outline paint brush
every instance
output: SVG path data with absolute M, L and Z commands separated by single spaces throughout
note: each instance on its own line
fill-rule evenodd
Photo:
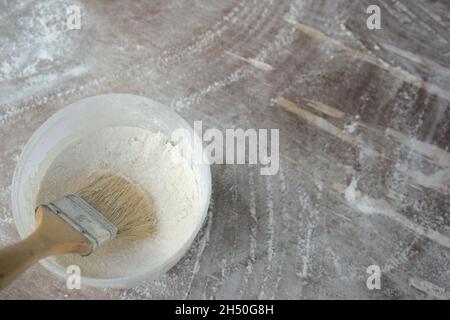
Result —
M 143 239 L 151 235 L 155 228 L 156 221 L 154 211 L 149 198 L 139 187 L 121 175 L 113 174 L 106 174 L 100 176 L 74 194 L 67 195 L 62 198 L 45 205 L 37 206 L 35 214 L 38 225 L 31 235 L 16 244 L 0 249 L 0 288 L 4 288 L 14 280 L 33 264 L 46 257 L 71 253 L 79 254 L 85 256 L 92 254 L 98 248 L 114 239 L 133 240 Z

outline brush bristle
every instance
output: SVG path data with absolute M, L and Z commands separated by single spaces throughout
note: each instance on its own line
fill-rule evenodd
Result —
M 152 204 L 148 196 L 136 185 L 120 175 L 112 174 L 105 174 L 97 178 L 77 193 L 80 197 L 101 213 L 118 228 L 117 239 L 133 240 L 137 240 L 145 238 L 151 235 L 155 228 L 156 218 Z

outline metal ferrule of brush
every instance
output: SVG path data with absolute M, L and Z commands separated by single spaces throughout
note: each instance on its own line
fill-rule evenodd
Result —
M 52 212 L 69 224 L 91 242 L 92 246 L 91 252 L 88 255 L 95 251 L 97 247 L 103 245 L 116 237 L 118 230 L 116 226 L 102 215 L 102 214 L 77 195 L 71 194 L 50 203 L 46 205 Z

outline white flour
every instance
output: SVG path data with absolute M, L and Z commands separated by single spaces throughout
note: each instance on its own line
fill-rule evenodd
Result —
M 57 257 L 56 261 L 65 267 L 72 264 L 80 266 L 82 275 L 92 277 L 104 278 L 128 276 L 142 273 L 154 269 L 172 257 L 176 251 L 184 245 L 195 227 L 195 214 L 198 203 L 198 191 L 193 171 L 181 156 L 179 148 L 173 146 L 162 134 L 155 134 L 143 129 L 132 127 L 113 127 L 103 129 L 68 146 L 53 161 L 41 182 L 36 204 L 46 203 L 69 193 L 75 192 L 78 185 L 93 177 L 98 170 L 107 169 L 117 170 L 141 186 L 150 196 L 154 204 L 157 217 L 156 233 L 148 239 L 137 242 L 129 243 L 114 241 L 87 257 L 81 257 L 77 255 L 68 255 Z
M 62 80 L 68 80 L 82 75 L 90 69 L 90 65 L 78 49 L 80 45 L 80 33 L 75 33 L 68 29 L 67 24 L 68 15 L 66 11 L 69 6 L 76 4 L 80 6 L 84 20 L 90 19 L 89 13 L 82 4 L 65 0 L 27 1 L 14 1 L 0 5 L 4 8 L 8 7 L 8 10 L 0 10 L 0 30 L 6 30 L 0 34 L 0 83 L 0 104 L 13 104 L 21 99 L 40 94 L 62 83 Z M 17 90 L 17 84 L 21 89 Z

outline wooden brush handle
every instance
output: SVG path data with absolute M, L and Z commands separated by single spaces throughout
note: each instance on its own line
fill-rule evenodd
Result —
M 0 288 L 4 288 L 33 264 L 38 261 L 48 256 L 50 251 L 45 242 L 41 240 L 39 229 L 37 229 L 34 233 L 27 238 L 15 244 L 0 250 Z
M 30 236 L 19 242 L 10 246 L 0 249 L 0 289 L 4 288 L 19 276 L 33 264 L 42 259 L 51 256 L 70 253 L 88 254 L 91 250 L 89 241 L 58 217 L 45 206 L 42 206 L 37 209 L 36 218 L 38 222 L 38 226 Z

